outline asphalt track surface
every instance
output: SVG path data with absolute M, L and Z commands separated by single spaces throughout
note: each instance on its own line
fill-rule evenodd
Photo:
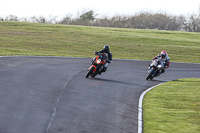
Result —
M 160 83 L 181 78 L 189 78 L 193 77 L 200 78 L 200 64 L 171 63 L 171 67 L 164 74 L 152 81 L 146 81 L 145 78 L 147 74 L 147 66 L 151 61 L 119 60 L 114 60 L 112 64 L 109 65 L 107 72 L 94 78 L 85 79 L 86 70 L 89 66 L 91 58 L 73 58 L 51 57 L 0 57 L 0 133 L 137 133 L 138 127 L 138 101 L 141 93 L 150 87 Z

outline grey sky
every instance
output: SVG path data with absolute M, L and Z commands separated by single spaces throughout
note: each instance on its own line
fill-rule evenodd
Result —
M 43 16 L 47 17 L 51 15 L 52 16 L 61 16 L 61 17 L 67 14 L 69 14 L 76 15 L 78 11 L 80 12 L 82 11 L 91 9 L 101 16 L 124 15 L 131 15 L 141 11 L 162 12 L 166 12 L 166 13 L 178 15 L 183 14 L 181 15 L 186 15 L 199 12 L 200 4 L 200 0 L 0 0 L 0 16 L 4 16 L 12 14 L 21 17 L 39 16 Z

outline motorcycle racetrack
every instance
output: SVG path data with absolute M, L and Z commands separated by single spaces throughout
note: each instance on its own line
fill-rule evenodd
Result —
M 181 78 L 200 78 L 200 64 L 184 63 L 171 63 L 169 69 L 159 77 L 157 77 L 153 80 L 146 80 L 147 68 L 151 61 L 127 60 L 120 60 L 114 59 L 112 63 L 108 66 L 107 72 L 96 76 L 96 78 L 84 78 L 92 58 L 78 58 L 56 57 L 32 57 L 21 56 L 17 57 L 0 57 L 0 120 L 1 118 L 0 129 L 0 133 L 136 133 L 138 130 L 138 104 L 140 95 L 147 89 L 160 83 Z

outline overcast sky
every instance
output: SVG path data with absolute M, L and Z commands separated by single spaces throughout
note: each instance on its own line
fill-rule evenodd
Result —
M 131 15 L 137 13 L 141 11 L 162 12 L 165 12 L 169 14 L 180 15 L 186 15 L 194 13 L 198 13 L 200 9 L 200 0 L 0 0 L 0 16 L 6 16 L 11 14 L 19 17 L 42 16 L 49 17 L 50 15 L 53 16 L 57 16 L 62 17 L 68 14 L 77 15 L 77 12 L 81 12 L 85 10 L 93 10 L 100 16 L 126 15 Z

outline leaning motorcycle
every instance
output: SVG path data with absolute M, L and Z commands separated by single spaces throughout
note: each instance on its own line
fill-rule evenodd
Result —
M 155 77 L 156 77 L 161 74 L 162 69 L 164 69 L 164 64 L 162 60 L 160 59 L 155 59 L 151 64 L 149 67 L 148 75 L 146 76 L 146 80 L 151 79 L 151 80 Z
M 89 76 L 94 77 L 98 74 L 100 74 L 103 68 L 103 65 L 106 64 L 106 60 L 107 58 L 106 54 L 102 53 L 99 53 L 97 57 L 95 58 L 94 59 L 92 62 L 91 66 L 89 67 L 87 72 L 85 76 L 87 79 Z

